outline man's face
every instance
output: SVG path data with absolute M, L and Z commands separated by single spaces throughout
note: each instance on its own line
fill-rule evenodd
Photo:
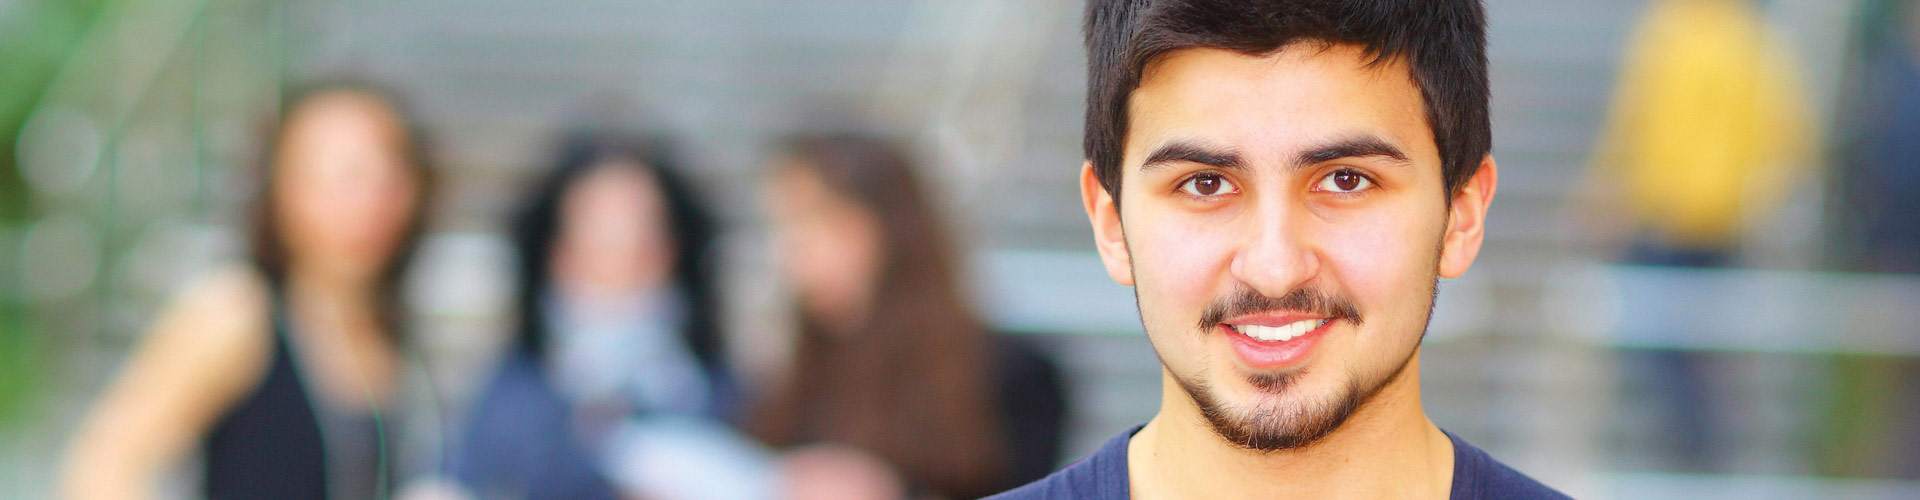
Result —
M 1082 182 L 1104 260 L 1115 280 L 1134 286 L 1145 329 L 1166 370 L 1223 438 L 1247 448 L 1272 450 L 1302 447 L 1327 434 L 1406 366 L 1415 354 L 1432 307 L 1437 276 L 1463 273 L 1477 249 L 1485 199 L 1451 198 L 1443 187 L 1441 163 L 1420 95 L 1403 60 L 1367 66 L 1371 58 L 1355 46 L 1296 44 L 1264 57 L 1213 49 L 1185 49 L 1162 56 L 1147 67 L 1129 104 L 1130 124 L 1123 154 L 1121 192 L 1117 208 L 1087 173 Z M 1475 189 L 1491 199 L 1491 167 Z M 1449 223 L 1465 205 L 1468 224 Z

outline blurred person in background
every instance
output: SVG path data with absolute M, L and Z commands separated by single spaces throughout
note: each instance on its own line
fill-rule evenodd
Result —
M 977 498 L 1044 475 L 1057 457 L 1064 407 L 1054 365 L 1030 346 L 992 332 L 969 310 L 960 285 L 947 228 L 920 185 L 906 151 L 889 141 L 859 135 L 823 135 L 792 138 L 774 163 L 767 186 L 782 271 L 795 288 L 801 332 L 791 370 L 781 385 L 759 400 L 749 424 L 772 445 L 796 448 L 781 463 L 789 499 Z
M 715 223 L 677 172 L 666 140 L 645 141 L 613 130 L 588 129 L 566 134 L 556 166 L 538 186 L 513 228 L 521 262 L 521 323 L 516 340 L 473 410 L 455 475 L 481 498 L 586 499 L 631 495 L 643 498 L 761 498 L 765 493 L 765 456 L 721 423 L 731 415 L 735 400 L 723 358 L 711 277 Z
M 161 478 L 197 451 L 201 451 L 205 496 L 217 499 L 336 499 L 389 497 L 395 453 L 389 431 L 403 360 L 402 312 L 396 287 L 422 230 L 432 177 L 415 129 L 391 97 L 369 85 L 327 85 L 291 95 L 266 153 L 249 265 L 222 270 L 196 282 L 164 310 L 72 438 L 59 488 L 67 499 L 143 499 L 155 494 Z
M 1649 5 L 1625 58 L 1612 114 L 1575 207 L 1589 239 L 1617 249 L 1619 261 L 1636 265 L 1709 268 L 1733 265 L 1748 218 L 1768 216 L 1785 198 L 1796 170 L 1808 164 L 1816 139 L 1790 59 L 1771 39 L 1762 18 L 1746 0 L 1660 0 Z M 1650 442 L 1676 461 L 1664 468 L 1698 471 L 1711 467 L 1715 429 L 1710 423 L 1734 416 L 1715 411 L 1720 400 L 1709 385 L 1711 356 L 1697 351 L 1652 349 L 1622 353 L 1622 372 L 1631 387 L 1647 387 L 1653 394 L 1657 439 Z
M 1845 145 L 1838 177 L 1843 216 L 1835 219 L 1840 223 L 1843 270 L 1920 275 L 1920 2 L 1896 1 L 1871 2 L 1863 11 L 1868 19 L 1856 79 L 1845 99 L 1849 119 L 1840 122 Z M 1837 378 L 1820 453 L 1822 472 L 1829 474 L 1920 478 L 1920 363 L 1908 355 L 1849 355 L 1838 358 Z

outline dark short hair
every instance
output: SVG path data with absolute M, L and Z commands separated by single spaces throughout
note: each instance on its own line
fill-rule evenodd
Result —
M 1084 150 L 1104 190 L 1118 198 L 1122 153 L 1128 126 L 1128 103 L 1132 92 L 1139 86 L 1144 68 L 1155 58 L 1180 49 L 1208 47 L 1255 55 L 1268 54 L 1299 42 L 1361 45 L 1373 58 L 1371 65 L 1402 58 L 1410 63 L 1413 81 L 1420 90 L 1442 164 L 1443 184 L 1451 194 L 1468 179 L 1491 148 L 1483 8 L 1478 0 L 1088 0 L 1084 29 L 1088 60 L 1088 84 Z

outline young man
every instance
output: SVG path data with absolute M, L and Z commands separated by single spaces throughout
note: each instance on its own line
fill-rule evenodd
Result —
M 1419 348 L 1434 302 L 1438 278 L 1464 274 L 1479 251 L 1498 173 L 1490 152 L 1483 12 L 1477 0 L 1091 0 L 1086 13 L 1089 94 L 1081 188 L 1099 252 L 1113 280 L 1134 288 L 1146 333 L 1163 365 L 1162 408 L 1146 425 L 1115 438 L 1092 456 L 1037 482 L 997 497 L 1007 499 L 1233 499 L 1246 498 L 1379 499 L 1565 499 L 1433 425 L 1420 406 Z

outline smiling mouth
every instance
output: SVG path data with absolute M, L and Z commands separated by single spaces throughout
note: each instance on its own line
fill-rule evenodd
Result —
M 1224 325 L 1236 332 L 1258 341 L 1267 342 L 1283 342 L 1316 330 L 1330 322 L 1332 318 L 1318 318 L 1301 320 L 1278 326 L 1267 326 L 1247 324 L 1239 325 L 1228 324 Z

